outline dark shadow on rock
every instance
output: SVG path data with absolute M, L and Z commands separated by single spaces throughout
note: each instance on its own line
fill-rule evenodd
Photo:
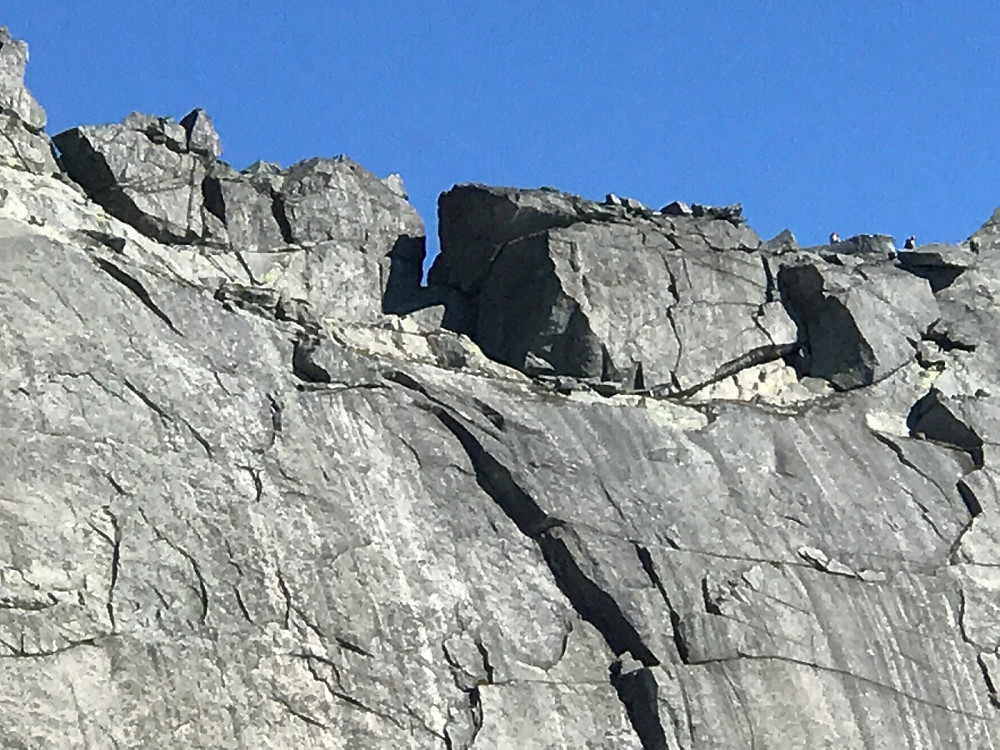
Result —
M 470 319 L 469 312 L 472 308 L 467 298 L 458 289 L 433 283 L 426 286 L 421 284 L 425 254 L 425 238 L 405 235 L 398 238 L 388 256 L 388 270 L 382 298 L 382 310 L 384 314 L 412 315 L 425 327 L 432 328 L 439 327 L 470 336 L 475 330 L 475 319 Z
M 387 255 L 389 262 L 387 278 L 384 286 L 382 300 L 382 311 L 387 314 L 404 315 L 440 302 L 430 300 L 426 287 L 421 287 L 422 266 L 425 255 L 425 238 L 403 235 L 396 240 L 391 250 Z
M 189 231 L 182 235 L 170 230 L 164 221 L 141 210 L 122 188 L 104 156 L 93 147 L 80 128 L 74 128 L 58 134 L 52 139 L 54 145 L 59 149 L 61 164 L 70 178 L 83 188 L 89 198 L 104 208 L 109 214 L 130 225 L 146 236 L 160 243 L 192 244 L 200 238 Z
M 901 262 L 900 267 L 908 272 L 929 282 L 932 292 L 936 293 L 950 286 L 966 269 L 959 267 L 944 265 L 937 266 L 908 264 Z M 904 258 L 901 254 L 900 259 Z
M 204 205 L 208 211 L 222 222 L 226 226 L 226 210 L 225 201 L 220 182 L 216 177 L 210 176 L 206 176 L 202 182 L 201 188 Z
M 797 354 L 788 355 L 787 360 L 801 376 L 824 378 L 839 391 L 849 390 L 871 384 L 874 380 L 875 364 L 874 352 L 861 334 L 850 311 L 840 300 L 825 294 L 823 277 L 814 266 L 787 266 L 779 270 L 777 281 L 782 303 L 797 327 L 799 348 Z
M 945 402 L 940 391 L 933 389 L 915 403 L 908 414 L 906 424 L 912 435 L 955 447 L 969 454 L 976 469 L 982 468 L 984 464 L 983 440 L 964 422 L 954 415 Z
M 643 750 L 665 750 L 669 747 L 664 730 L 659 718 L 658 687 L 656 680 L 649 668 L 644 667 L 630 671 L 623 671 L 621 660 L 612 664 L 610 671 L 610 682 L 617 692 L 619 699 L 625 707 L 630 721 L 642 744 Z

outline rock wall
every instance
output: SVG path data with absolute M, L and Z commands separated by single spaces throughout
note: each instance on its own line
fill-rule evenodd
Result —
M 76 128 L 55 137 L 63 171 L 54 177 L 41 113 L 22 85 L 25 46 L 0 35 L 0 142 L 37 155 L 0 163 L 0 506 L 0 714 L 4 747 L 405 748 L 1000 748 L 997 694 L 1000 677 L 1000 514 L 996 480 L 999 257 L 995 217 L 967 243 L 894 253 L 885 238 L 861 237 L 830 247 L 799 249 L 789 234 L 762 243 L 734 208 L 669 205 L 658 211 L 612 196 L 602 205 L 556 192 L 460 185 L 441 196 L 441 252 L 425 289 L 418 288 L 424 232 L 395 175 L 382 181 L 347 159 L 231 170 L 206 113 L 196 110 L 180 121 L 134 114 L 118 125 Z

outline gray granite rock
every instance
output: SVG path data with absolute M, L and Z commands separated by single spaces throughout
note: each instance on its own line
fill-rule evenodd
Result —
M 210 118 L 203 109 L 195 108 L 179 122 L 185 132 L 187 149 L 192 152 L 203 155 L 212 159 L 217 159 L 222 151 L 221 141 L 215 130 Z
M 649 748 L 1000 748 L 1000 555 L 998 353 L 1000 268 L 985 251 L 944 287 L 879 253 L 769 252 L 738 215 L 647 215 L 558 193 L 464 186 L 442 197 L 443 253 L 432 290 L 419 291 L 412 266 L 423 227 L 396 191 L 351 162 L 326 160 L 236 172 L 190 149 L 187 134 L 161 118 L 133 118 L 131 125 L 84 135 L 119 152 L 121 174 L 154 148 L 160 164 L 200 163 L 204 203 L 226 217 L 227 246 L 163 244 L 59 180 L 0 164 L 0 524 L 0 744 L 11 747 L 396 748 Z M 163 196 L 142 208 L 166 226 L 176 213 Z M 473 333 L 443 329 L 453 317 Z M 404 312 L 382 315 L 388 297 Z
M 132 114 L 120 124 L 77 127 L 58 134 L 53 138 L 69 176 L 84 188 L 88 196 L 115 217 L 133 226 L 150 238 L 162 243 L 214 245 L 221 248 L 229 245 L 222 216 L 217 215 L 219 207 L 206 200 L 203 184 L 208 176 L 209 165 L 198 154 L 187 153 L 187 138 L 183 127 L 165 118 Z
M 897 257 L 898 266 L 929 281 L 933 292 L 938 292 L 949 286 L 966 270 L 977 263 L 978 255 L 971 250 L 969 245 L 949 245 L 941 243 L 933 243 L 900 252 Z
M 251 283 L 277 287 L 288 296 L 308 301 L 316 315 L 355 321 L 375 322 L 384 312 L 409 312 L 431 302 L 419 288 L 424 254 L 424 225 L 405 197 L 400 179 L 384 182 L 346 158 L 308 160 L 282 170 L 276 165 L 259 162 L 240 173 L 217 159 L 222 146 L 207 115 L 198 108 L 177 123 L 171 119 L 132 113 L 121 124 L 73 128 L 55 137 L 69 175 L 82 186 L 88 196 L 112 215 L 158 243 L 194 246 L 217 253 L 233 252 Z
M 369 306 L 381 299 L 381 308 L 388 312 L 404 311 L 410 305 L 410 296 L 418 295 L 425 249 L 423 221 L 409 203 L 394 189 L 356 163 L 344 157 L 333 159 L 311 159 L 292 166 L 283 172 L 279 203 L 275 211 L 292 242 L 304 245 L 311 243 L 336 247 L 339 254 L 351 254 L 350 262 L 364 278 L 364 283 L 373 285 L 377 292 L 375 296 L 363 296 Z M 382 312 L 375 306 L 371 313 Z
M 799 249 L 798 242 L 790 230 L 786 229 L 761 245 L 761 252 L 777 255 L 787 252 L 793 252 Z
M 834 253 L 846 255 L 872 255 L 884 258 L 894 258 L 896 248 L 894 240 L 891 236 L 878 234 L 861 234 L 834 243 L 828 246 L 829 250 Z
M 998 207 L 984 224 L 975 232 L 970 236 L 969 240 L 977 251 L 988 252 L 997 248 L 1000 244 L 1000 207 Z
M 781 256 L 776 279 L 782 301 L 797 325 L 799 347 L 793 361 L 802 374 L 826 379 L 839 391 L 868 385 L 885 377 L 913 358 L 914 344 L 940 317 L 937 301 L 927 283 L 884 262 L 864 263 L 848 267 L 826 263 L 810 253 Z
M 741 251 L 759 246 L 760 240 L 737 220 L 735 207 L 715 214 L 699 206 L 699 218 L 624 215 L 611 204 L 594 204 L 570 195 L 460 185 L 440 198 L 442 251 L 430 273 L 431 282 L 451 287 L 466 295 L 470 309 L 468 332 L 489 356 L 521 369 L 540 359 L 556 374 L 624 383 L 625 387 L 688 394 L 750 366 L 777 359 L 790 350 L 796 338 L 793 324 L 774 296 L 766 259 Z
M 48 138 L 42 133 L 46 123 L 45 112 L 24 85 L 24 75 L 28 57 L 27 43 L 12 38 L 6 27 L 0 27 L 0 164 L 40 174 L 50 175 L 59 171 L 52 154 Z

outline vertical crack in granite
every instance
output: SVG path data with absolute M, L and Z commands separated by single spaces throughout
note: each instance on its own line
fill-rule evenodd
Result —
M 287 216 L 286 208 L 284 199 L 280 192 L 276 191 L 272 191 L 271 198 L 271 209 L 272 215 L 278 227 L 283 242 L 287 244 L 293 244 L 294 240 L 291 225 Z
M 664 729 L 659 719 L 658 692 L 658 685 L 654 676 L 648 667 L 642 666 L 628 671 L 624 670 L 621 661 L 617 661 L 612 664 L 610 671 L 610 681 L 625 708 L 632 726 L 640 740 L 643 750 L 667 750 L 669 746 Z
M 116 622 L 114 606 L 114 597 L 115 589 L 119 576 L 120 557 L 122 538 L 121 528 L 117 517 L 106 505 L 102 511 L 109 518 L 112 528 L 111 535 L 104 531 L 92 521 L 88 522 L 91 529 L 109 544 L 112 549 L 112 557 L 110 565 L 110 580 L 108 588 L 106 607 L 111 627 L 111 634 L 116 632 Z
M 672 636 L 678 655 L 682 663 L 688 663 L 689 649 L 684 632 L 683 624 L 679 614 L 672 604 L 664 586 L 655 569 L 653 561 L 648 549 L 633 541 L 633 546 L 644 572 L 660 594 L 667 608 L 672 628 Z
M 187 561 L 193 571 L 197 584 L 196 590 L 200 606 L 198 621 L 200 625 L 204 625 L 207 620 L 209 609 L 209 597 L 207 585 L 199 564 L 193 555 L 165 535 L 156 525 L 152 523 L 143 509 L 139 507 L 138 512 L 145 522 L 153 531 L 157 539 L 165 543 Z
M 220 221 L 223 226 L 227 226 L 227 221 L 225 199 L 219 178 L 208 175 L 203 178 L 201 185 L 202 202 L 206 210 Z

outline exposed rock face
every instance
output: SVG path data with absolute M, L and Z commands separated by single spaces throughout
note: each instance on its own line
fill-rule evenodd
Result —
M 440 209 L 442 252 L 430 274 L 430 283 L 451 287 L 466 296 L 466 319 L 456 326 L 471 335 L 488 355 L 517 368 L 622 383 L 626 388 L 685 394 L 730 375 L 752 361 L 756 364 L 777 359 L 794 347 L 796 329 L 775 296 L 771 273 L 763 255 L 748 252 L 760 246 L 759 238 L 729 211 L 722 214 L 700 211 L 698 218 L 631 211 L 626 205 L 596 204 L 559 193 L 464 185 L 442 195 Z
M 432 279 L 458 332 L 432 326 L 435 313 L 381 316 L 379 310 L 419 298 L 411 263 L 420 261 L 418 222 L 397 191 L 346 160 L 228 170 L 200 113 L 179 123 L 141 116 L 109 129 L 78 129 L 62 141 L 94 158 L 71 168 L 93 199 L 54 178 L 0 165 L 0 459 L 0 724 L 9 747 L 626 748 L 999 747 L 1000 511 L 996 472 L 1000 267 L 993 254 L 946 247 L 895 260 L 880 251 L 842 254 L 798 249 L 789 237 L 764 248 L 735 209 L 659 212 L 621 200 L 600 205 L 555 192 L 460 186 L 442 196 L 442 253 Z M 166 178 L 188 169 L 191 210 L 182 208 Z M 123 177 L 156 174 L 146 204 Z M 922 272 L 937 259 L 961 271 L 950 281 Z
M 185 130 L 181 125 L 170 119 L 132 113 L 121 124 L 92 127 L 79 127 L 56 135 L 54 140 L 69 175 L 86 190 L 89 197 L 102 206 L 112 215 L 130 224 L 149 237 L 163 243 L 191 244 L 202 243 L 225 247 L 225 231 L 222 219 L 213 212 L 203 189 L 208 173 L 208 166 L 200 155 L 189 152 Z
M 279 287 L 286 295 L 307 301 L 316 315 L 372 323 L 381 316 L 384 299 L 386 310 L 405 306 L 405 293 L 388 287 L 391 268 L 396 286 L 415 287 L 419 284 L 424 248 L 423 222 L 399 191 L 346 158 L 308 160 L 284 169 L 260 163 L 240 173 L 218 159 L 222 145 L 205 111 L 196 108 L 178 123 L 171 119 L 133 113 L 120 124 L 77 127 L 57 135 L 54 140 L 69 175 L 85 189 L 88 196 L 110 214 L 158 243 L 190 246 L 205 251 L 234 254 L 245 272 L 240 281 Z
M 46 122 L 45 112 L 24 85 L 25 68 L 28 58 L 27 45 L 22 41 L 12 39 L 6 27 L 0 27 L 0 165 L 21 169 L 39 174 L 52 174 L 58 171 L 47 138 L 43 133 Z

